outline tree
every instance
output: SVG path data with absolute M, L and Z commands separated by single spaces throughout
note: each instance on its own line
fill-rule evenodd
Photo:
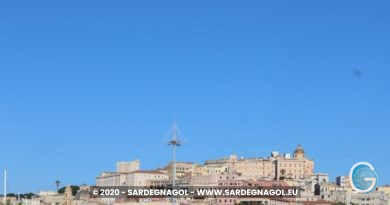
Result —
M 80 188 L 80 187 L 75 185 L 71 185 L 72 195 L 75 195 Z M 66 187 L 63 187 L 59 189 L 58 192 L 59 194 L 63 194 L 65 191 Z
M 281 169 L 280 172 L 281 175 L 280 178 L 282 181 L 285 177 L 286 170 L 285 169 Z
M 332 205 L 347 205 L 345 203 L 341 202 L 335 202 L 337 203 L 332 203 Z
M 55 183 L 57 190 L 57 194 L 59 192 L 59 188 L 60 184 L 61 184 L 59 180 L 56 180 Z

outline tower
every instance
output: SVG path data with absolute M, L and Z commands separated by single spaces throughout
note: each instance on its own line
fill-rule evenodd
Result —
M 294 152 L 294 159 L 304 159 L 305 157 L 305 152 L 300 144 L 299 144 Z
M 65 189 L 64 195 L 65 205 L 72 205 L 73 196 L 72 195 L 72 190 L 70 185 L 68 185 Z

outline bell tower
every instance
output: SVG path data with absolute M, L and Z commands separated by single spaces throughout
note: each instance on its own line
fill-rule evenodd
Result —
M 72 194 L 72 190 L 70 185 L 69 185 L 65 188 L 64 197 L 65 201 L 65 205 L 72 205 L 73 198 Z

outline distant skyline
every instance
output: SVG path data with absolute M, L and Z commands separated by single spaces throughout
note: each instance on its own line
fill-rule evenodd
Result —
M 166 134 L 175 118 L 186 140 L 186 144 L 178 149 L 178 161 L 202 162 L 235 153 L 245 157 L 268 156 L 272 150 L 292 153 L 298 144 L 302 144 L 308 156 L 315 159 L 315 171 L 329 173 L 332 180 L 338 175 L 347 175 L 353 163 L 367 161 L 376 167 L 379 177 L 379 184 L 390 184 L 390 167 L 387 153 L 390 143 L 390 37 L 390 1 L 384 1 L 261 1 L 78 1 L 22 1 L 0 1 L 0 157 L 0 169 L 8 168 L 9 192 L 35 192 L 41 190 L 55 190 L 55 181 L 60 180 L 63 184 L 93 184 L 97 175 L 104 170 L 115 170 L 115 162 L 141 159 L 141 169 L 151 169 L 167 164 L 171 159 L 171 150 L 166 144 Z

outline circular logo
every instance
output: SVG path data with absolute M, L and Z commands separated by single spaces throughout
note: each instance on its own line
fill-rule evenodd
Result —
M 351 185 L 354 190 L 361 193 L 367 193 L 373 191 L 376 186 L 377 186 L 378 180 L 378 176 L 373 166 L 370 164 L 366 162 L 360 162 L 358 163 L 357 163 L 351 168 L 349 176 L 350 182 Z

